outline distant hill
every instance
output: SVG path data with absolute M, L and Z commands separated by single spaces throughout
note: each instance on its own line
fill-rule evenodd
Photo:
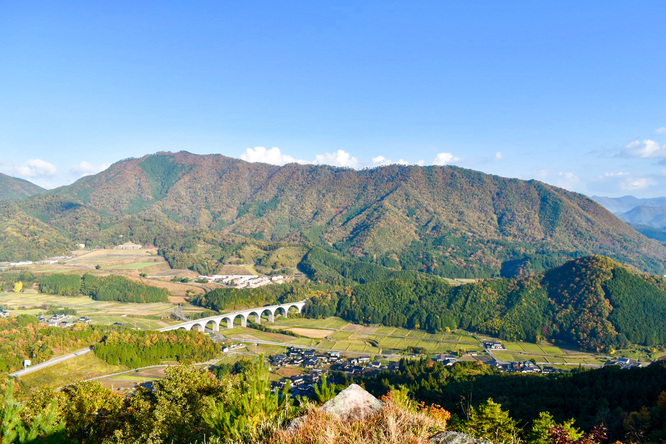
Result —
M 640 233 L 649 238 L 654 239 L 660 242 L 666 246 L 666 229 L 661 229 L 639 224 L 630 224 L 630 226 Z
M 666 228 L 666 206 L 656 207 L 658 206 L 637 206 L 631 210 L 618 216 L 623 220 L 632 224 L 639 224 L 661 229 Z
M 13 177 L 0 173 L 0 200 L 10 200 L 23 199 L 43 192 L 46 190 L 26 180 Z
M 306 308 L 306 313 L 312 316 L 340 316 L 347 320 L 360 323 L 380 323 L 390 326 L 427 329 L 431 331 L 460 328 L 492 335 L 511 340 L 524 340 L 536 342 L 543 338 L 560 341 L 596 351 L 627 347 L 629 343 L 656 346 L 666 342 L 666 279 L 634 272 L 604 256 L 589 256 L 574 260 L 540 274 L 518 279 L 491 279 L 463 285 L 452 286 L 439 279 L 422 275 L 413 277 L 390 277 L 386 280 L 374 280 L 380 274 L 371 269 L 355 270 L 363 273 L 364 282 L 342 291 L 313 298 Z M 349 266 L 336 266 L 330 259 L 326 268 L 321 261 L 313 262 L 315 267 L 331 275 L 331 271 L 347 272 Z
M 264 246 L 281 242 L 302 243 L 392 268 L 426 272 L 455 277 L 513 276 L 546 269 L 569 259 L 593 253 L 607 255 L 647 271 L 663 272 L 666 250 L 659 242 L 646 239 L 588 197 L 539 182 L 510 179 L 452 166 L 388 166 L 360 171 L 323 165 L 271 165 L 247 162 L 218 155 L 199 155 L 167 152 L 117 162 L 105 171 L 21 202 L 19 210 L 74 242 L 92 245 L 110 245 L 122 239 L 156 245 L 176 259 L 180 255 L 207 252 L 213 262 L 224 241 L 220 237 Z M 0 247 L 0 259 L 9 255 Z
M 661 207 L 666 207 L 666 197 L 652 198 L 637 198 L 633 196 L 624 196 L 619 198 L 615 198 L 599 196 L 592 196 L 591 198 L 615 214 L 621 214 L 629 211 L 636 207 L 642 206 Z
M 592 198 L 601 204 L 610 211 L 614 212 L 621 219 L 629 224 L 633 228 L 640 233 L 649 238 L 654 239 L 666 245 L 666 197 L 641 199 L 630 196 L 626 196 L 619 198 L 613 198 L 594 196 Z

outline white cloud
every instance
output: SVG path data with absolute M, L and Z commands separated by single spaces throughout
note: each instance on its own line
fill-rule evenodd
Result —
M 333 153 L 317 154 L 315 157 L 315 164 L 324 164 L 344 167 L 357 168 L 359 164 L 358 159 L 352 156 L 347 152 L 341 149 Z
M 381 155 L 373 158 L 372 159 L 373 164 L 377 166 L 388 165 L 390 164 L 390 160 Z
M 666 134 L 666 127 L 660 127 L 655 130 L 655 133 L 663 135 L 664 134 Z
M 661 145 L 657 142 L 652 140 L 647 139 L 641 142 L 637 140 L 630 143 L 622 150 L 622 155 L 627 157 L 650 158 L 661 158 L 666 157 L 666 145 Z
M 542 169 L 539 169 L 534 172 L 534 176 L 540 180 L 544 180 L 548 177 L 550 173 L 548 169 L 544 168 L 540 168 Z
M 377 166 L 381 166 L 394 164 L 403 165 L 410 165 L 408 164 L 410 163 L 403 159 L 402 158 L 397 161 L 393 161 L 381 155 L 376 157 L 372 158 L 373 165 Z
M 624 172 L 617 172 L 615 173 L 611 172 L 608 172 L 604 173 L 603 177 L 612 177 L 610 178 L 617 177 L 624 177 L 632 175 L 630 174 L 632 173 Z
M 247 148 L 245 152 L 241 155 L 241 159 L 250 162 L 258 162 L 276 165 L 282 165 L 293 162 L 302 163 L 308 163 L 297 159 L 285 154 L 282 154 L 280 148 L 274 147 L 270 149 L 266 149 L 265 147 L 256 147 L 254 148 Z
M 656 184 L 655 180 L 648 178 L 639 178 L 623 181 L 620 185 L 621 189 L 625 191 L 630 191 L 641 190 L 647 188 Z
M 441 166 L 449 164 L 456 161 L 460 160 L 460 159 L 456 157 L 451 153 L 444 152 L 446 153 L 438 153 L 433 161 L 434 166 L 435 165 L 439 165 Z
M 495 160 L 499 161 L 499 160 L 503 159 L 503 156 L 501 152 L 497 152 L 495 155 Z
M 74 175 L 80 177 L 84 176 L 98 173 L 106 169 L 111 165 L 107 164 L 103 164 L 99 166 L 96 166 L 86 161 L 83 161 L 75 165 L 70 168 L 70 172 Z
M 580 182 L 580 178 L 571 172 L 559 172 L 558 175 L 557 186 L 567 189 L 571 190 L 575 188 Z
M 14 169 L 19 176 L 32 178 L 34 177 L 53 176 L 56 174 L 57 170 L 56 166 L 50 163 L 40 159 L 29 159 L 24 165 L 15 167 Z
M 635 177 L 632 173 L 621 171 L 619 172 L 607 172 L 599 177 L 604 188 L 607 190 L 609 186 L 614 187 L 625 192 L 642 190 L 658 184 L 654 178 L 648 177 Z

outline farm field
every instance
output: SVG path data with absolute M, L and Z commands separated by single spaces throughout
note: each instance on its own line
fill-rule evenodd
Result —
M 85 316 L 90 317 L 93 324 L 112 324 L 117 322 L 145 329 L 156 329 L 177 323 L 178 321 L 168 319 L 169 313 L 174 309 L 174 305 L 170 303 L 153 303 L 143 304 L 106 301 L 96 301 L 89 297 L 83 296 L 72 297 L 42 294 L 34 290 L 28 290 L 22 293 L 0 293 L 0 306 L 7 307 L 13 312 L 19 314 L 42 315 L 49 306 L 76 310 L 76 316 Z
M 196 294 L 204 292 L 204 288 L 199 284 L 189 283 L 171 282 L 172 277 L 181 277 L 196 278 L 197 274 L 189 270 L 172 270 L 154 248 L 135 250 L 105 249 L 76 251 L 72 258 L 64 259 L 57 264 L 39 265 L 30 265 L 23 268 L 37 275 L 44 273 L 92 274 L 101 275 L 116 274 L 151 285 L 167 289 L 173 295 L 168 303 L 154 303 L 144 304 L 97 301 L 85 296 L 63 296 L 40 294 L 36 288 L 26 288 L 22 293 L 0 293 L 0 306 L 18 314 L 42 315 L 50 306 L 76 310 L 76 316 L 88 316 L 93 324 L 108 324 L 119 323 L 142 329 L 157 329 L 178 323 L 178 321 L 169 319 L 169 314 L 177 305 L 185 302 L 184 297 L 188 290 L 192 291 Z M 202 308 L 188 305 L 183 309 L 186 315 L 201 312 Z
M 20 267 L 35 274 L 54 273 L 77 274 L 81 275 L 87 273 L 98 275 L 116 274 L 154 286 L 165 288 L 175 297 L 184 297 L 189 289 L 201 294 L 205 289 L 201 284 L 192 283 L 171 282 L 172 277 L 195 279 L 199 275 L 191 270 L 183 270 L 171 269 L 164 259 L 158 255 L 156 248 L 144 248 L 136 250 L 106 249 L 86 250 L 80 250 L 73 253 L 73 257 L 60 260 L 57 264 L 37 265 L 31 265 Z
M 315 346 L 343 351 L 352 351 L 368 353 L 408 354 L 412 347 L 420 348 L 430 355 L 444 353 L 463 354 L 467 352 L 477 352 L 481 355 L 477 359 L 487 359 L 480 343 L 484 340 L 497 340 L 497 338 L 479 337 L 464 331 L 454 331 L 447 333 L 430 333 L 420 330 L 409 330 L 395 327 L 377 326 L 365 326 L 349 323 L 337 317 L 324 319 L 288 318 L 277 318 L 275 324 L 270 324 L 272 328 L 302 328 L 321 332 L 310 336 L 320 335 L 320 339 L 313 339 Z M 603 365 L 609 358 L 606 356 L 563 349 L 548 343 L 537 344 L 522 342 L 501 341 L 507 350 L 492 353 L 497 359 L 507 361 L 524 361 L 533 359 L 537 362 L 549 365 L 575 366 L 579 364 L 588 365 Z
M 124 366 L 113 366 L 98 358 L 91 352 L 73 359 L 68 360 L 58 364 L 29 374 L 21 377 L 21 385 L 23 390 L 29 391 L 46 388 L 55 388 L 96 377 L 117 372 L 125 371 L 130 369 Z
M 293 317 L 289 318 L 278 317 L 274 323 L 261 322 L 272 329 L 288 329 L 302 334 L 307 332 L 309 337 L 299 337 L 245 327 L 219 330 L 231 343 L 242 340 L 243 346 L 222 356 L 219 363 L 231 364 L 241 359 L 261 355 L 283 353 L 287 345 L 298 345 L 371 356 L 382 354 L 413 356 L 413 348 L 420 348 L 422 352 L 431 356 L 442 353 L 462 354 L 473 351 L 479 355 L 465 356 L 464 360 L 487 361 L 492 358 L 484 352 L 480 342 L 487 337 L 480 338 L 463 331 L 433 334 L 423 331 L 377 326 L 365 326 L 349 323 L 339 318 L 320 320 Z M 507 350 L 492 352 L 496 359 L 508 361 L 534 360 L 540 364 L 563 368 L 594 365 L 603 365 L 607 358 L 602 356 L 568 350 L 546 343 L 537 344 L 502 341 Z M 27 390 L 46 387 L 54 387 L 124 370 L 124 367 L 107 365 L 90 353 L 21 378 Z M 162 370 L 157 370 L 149 375 L 143 371 L 105 378 L 101 383 L 120 389 L 126 389 L 146 380 L 160 379 Z M 135 320 L 147 329 L 150 322 L 157 323 L 162 320 L 150 318 L 157 315 L 121 315 L 126 324 Z M 154 313 L 158 313 L 170 304 L 153 304 Z M 90 306 L 92 301 L 76 300 L 77 306 Z M 105 320 L 104 315 L 98 313 L 99 321 Z M 41 299 L 36 297 L 33 304 L 41 303 Z M 61 297 L 61 299 L 88 299 Z M 131 304 L 117 304 L 122 306 Z

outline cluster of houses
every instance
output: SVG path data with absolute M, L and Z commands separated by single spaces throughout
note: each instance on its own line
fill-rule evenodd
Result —
M 438 354 L 433 360 L 436 362 L 441 363 L 446 366 L 450 366 L 454 364 L 458 361 L 458 356 L 454 354 Z
M 294 395 L 310 396 L 314 394 L 314 387 L 320 382 L 322 375 L 326 374 L 328 370 L 323 369 L 324 365 L 331 371 L 339 371 L 344 373 L 349 377 L 372 374 L 381 371 L 396 371 L 399 367 L 399 362 L 389 362 L 371 361 L 370 356 L 363 356 L 343 359 L 338 352 L 318 353 L 314 350 L 288 346 L 284 354 L 278 354 L 271 357 L 272 366 L 276 368 L 287 366 L 301 367 L 309 371 L 305 374 L 284 378 L 272 384 L 275 389 L 280 390 L 288 383 L 290 384 L 290 392 Z M 507 373 L 538 373 L 545 374 L 562 372 L 563 370 L 548 366 L 540 367 L 532 361 L 514 362 L 507 362 L 491 360 L 485 363 Z M 459 356 L 455 354 L 437 354 L 432 360 L 449 367 L 459 361 Z M 484 348 L 494 350 L 506 350 L 501 343 L 492 341 L 485 341 Z M 630 366 L 629 360 L 622 358 L 613 365 Z
M 483 342 L 484 348 L 488 351 L 495 351 L 506 350 L 505 346 L 500 342 L 496 341 L 492 341 L 488 340 Z
M 9 317 L 11 314 L 12 313 L 8 310 L 0 310 L 0 317 L 5 319 Z
M 295 347 L 288 347 L 285 353 L 272 356 L 271 361 L 273 366 L 277 368 L 285 366 L 299 366 L 309 369 L 307 374 L 297 375 L 287 378 L 283 378 L 279 381 L 273 383 L 273 388 L 280 391 L 289 383 L 291 396 L 312 396 L 315 392 L 314 387 L 320 383 L 322 376 L 329 371 L 319 367 L 330 365 L 330 371 L 339 371 L 345 373 L 348 377 L 375 373 L 381 370 L 397 370 L 399 362 L 392 362 L 387 365 L 377 361 L 371 361 L 370 356 L 365 356 L 343 359 L 338 352 L 330 352 L 323 354 L 319 354 L 314 350 Z
M 343 372 L 348 376 L 366 375 L 376 373 L 383 370 L 388 370 L 390 371 L 399 369 L 399 363 L 396 361 L 385 364 L 379 361 L 371 361 L 369 356 L 362 356 L 355 358 L 350 358 L 336 365 L 331 366 L 331 369 Z
M 492 360 L 486 363 L 486 364 L 508 373 L 544 373 L 561 372 L 561 370 L 550 367 L 540 367 L 531 361 L 513 362 L 505 362 Z
M 619 357 L 621 358 L 614 359 L 607 362 L 604 366 L 618 366 L 622 368 L 627 369 L 635 367 L 641 367 L 641 363 L 637 361 L 633 361 L 629 358 Z
M 311 369 L 306 375 L 296 375 L 289 378 L 283 378 L 276 382 L 272 382 L 272 389 L 276 390 L 281 392 L 288 383 L 289 385 L 289 392 L 291 396 L 301 396 L 310 397 L 315 394 L 315 389 L 314 387 L 320 383 L 322 377 L 327 371 L 323 369 Z
M 242 275 L 219 275 L 203 276 L 203 275 L 198 278 L 208 282 L 235 288 L 255 288 L 272 284 L 280 284 L 286 282 L 287 278 L 281 275 L 269 277 L 270 276 Z
M 138 250 L 144 248 L 139 244 L 135 244 L 130 242 L 126 242 L 126 243 L 119 245 L 114 246 L 114 249 L 125 250 Z
M 72 316 L 60 313 L 52 315 L 51 318 L 46 318 L 42 316 L 39 316 L 38 319 L 41 323 L 45 323 L 52 327 L 57 327 L 64 328 L 71 327 L 77 323 L 91 323 L 91 318 L 83 316 L 72 322 Z
M 314 368 L 335 363 L 340 360 L 340 353 L 336 352 L 332 352 L 323 354 L 317 354 L 315 350 L 295 347 L 287 347 L 285 354 L 278 354 L 271 357 L 271 362 L 274 367 L 278 368 L 286 366 L 299 366 L 305 368 Z

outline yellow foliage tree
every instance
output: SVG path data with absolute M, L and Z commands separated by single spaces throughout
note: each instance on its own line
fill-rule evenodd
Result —
M 23 289 L 23 284 L 21 281 L 17 281 L 14 285 L 13 290 L 16 293 L 20 293 Z

